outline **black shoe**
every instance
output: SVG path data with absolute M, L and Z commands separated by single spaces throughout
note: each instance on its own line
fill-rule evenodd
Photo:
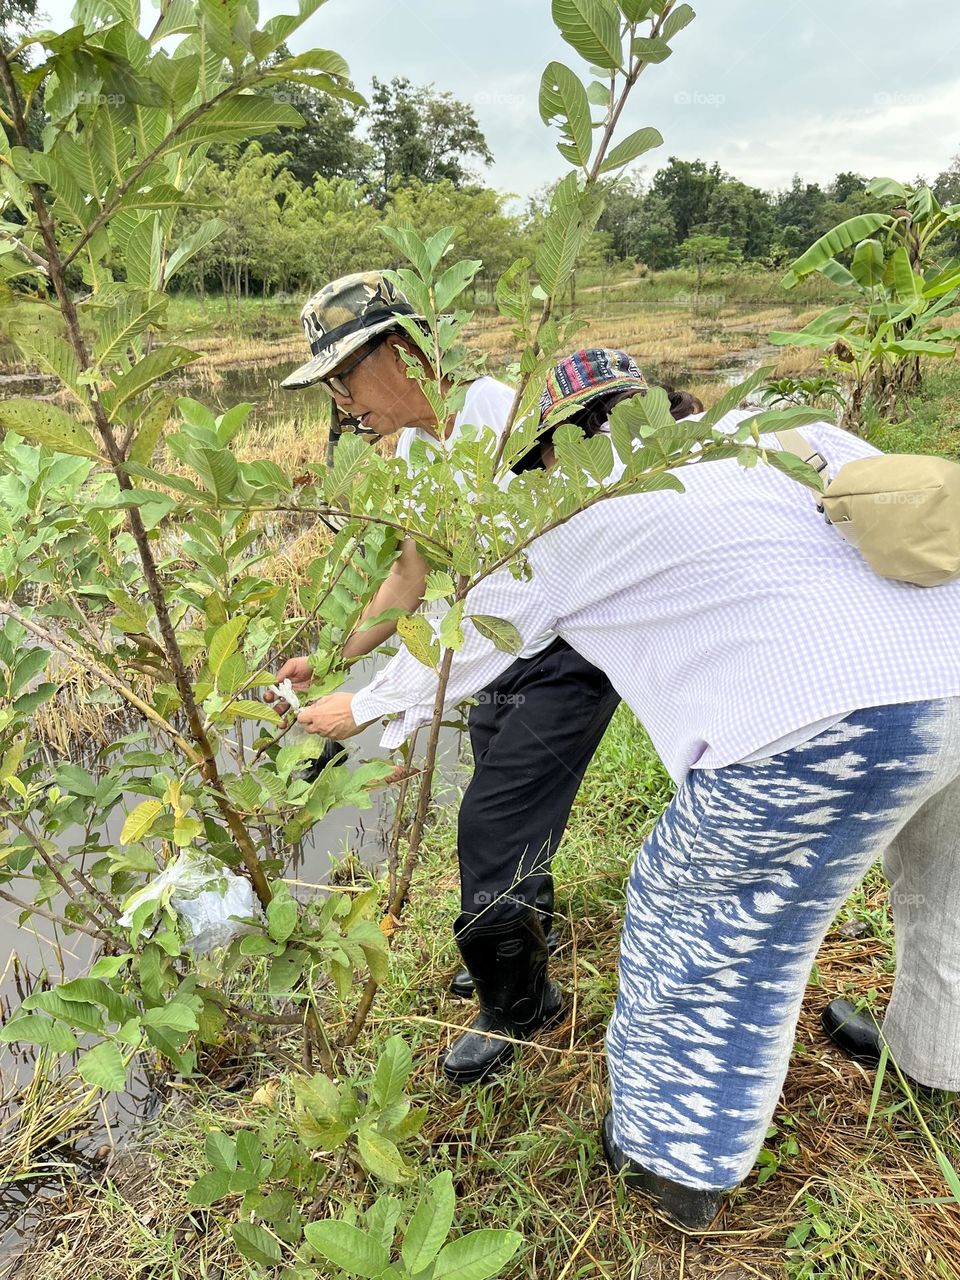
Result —
M 858 1010 L 854 1004 L 844 998 L 836 998 L 821 1011 L 821 1023 L 827 1035 L 843 1052 L 856 1061 L 876 1067 L 880 1060 L 883 1046 L 879 1024 L 868 1009 Z
M 865 1008 L 858 1011 L 854 1003 L 842 998 L 836 998 L 821 1011 L 821 1023 L 830 1040 L 849 1057 L 862 1064 L 874 1067 L 879 1065 L 884 1045 L 880 1027 L 870 1010 Z M 902 1076 L 912 1091 L 929 1098 L 940 1091 L 935 1087 L 923 1084 L 902 1071 Z M 898 1077 L 890 1056 L 890 1075 L 894 1078 Z
M 618 1147 L 614 1138 L 612 1112 L 608 1112 L 604 1117 L 601 1130 L 604 1153 L 609 1166 L 616 1175 L 621 1176 L 626 1186 L 647 1196 L 661 1210 L 679 1226 L 692 1231 L 705 1230 L 716 1218 L 724 1202 L 725 1192 L 717 1190 L 693 1188 L 654 1174 L 632 1160 Z
M 528 1040 L 538 1031 L 558 1021 L 564 1008 L 561 993 L 547 978 L 548 950 L 538 914 L 530 909 L 522 917 L 486 927 L 474 922 L 459 935 L 458 943 L 475 984 L 481 1010 L 469 1029 L 456 1040 L 442 1061 L 445 1077 L 457 1084 L 475 1083 L 496 1073 L 514 1061 L 516 1047 L 509 1038 Z
M 317 780 L 326 766 L 332 762 L 342 766 L 347 760 L 346 748 L 340 743 L 331 739 L 324 739 L 323 749 L 320 755 L 309 761 L 306 766 L 299 774 L 300 780 L 311 784 Z
M 554 912 L 554 891 L 552 877 L 546 876 L 536 896 L 535 907 L 540 916 L 542 927 L 545 933 L 549 954 L 553 955 L 559 947 L 560 941 L 559 935 L 553 924 Z M 473 979 L 467 967 L 463 967 L 450 979 L 449 993 L 460 999 L 472 999 L 475 994 Z

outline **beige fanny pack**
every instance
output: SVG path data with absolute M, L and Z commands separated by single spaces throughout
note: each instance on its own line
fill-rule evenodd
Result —
M 889 454 L 866 457 L 845 464 L 825 488 L 818 505 L 829 523 L 859 552 L 879 576 L 923 586 L 935 586 L 960 578 L 960 463 L 934 456 Z M 828 465 L 796 429 L 776 433 L 783 448 L 822 472 Z

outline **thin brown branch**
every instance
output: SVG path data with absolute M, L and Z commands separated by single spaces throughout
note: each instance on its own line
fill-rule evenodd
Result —
M 227 1012 L 236 1018 L 270 1026 L 297 1026 L 303 1024 L 304 1018 L 302 1014 L 277 1015 L 262 1014 L 244 1005 L 230 1003 L 227 1007 Z
M 97 918 L 89 908 L 74 892 L 39 838 L 5 800 L 0 800 L 0 810 L 6 817 L 29 842 L 47 866 L 65 893 L 75 905 L 81 908 L 93 923 L 100 924 Z M 72 876 L 115 918 L 119 918 L 121 913 L 109 899 L 87 879 L 79 869 L 67 863 Z
M 33 264 L 45 275 L 49 276 L 49 269 L 46 260 L 6 229 L 0 228 L 0 236 L 15 246 L 21 255 Z
M 392 529 L 414 540 L 418 543 L 431 546 L 448 558 L 451 554 L 445 544 L 421 531 L 410 528 L 402 523 L 379 516 L 324 506 L 316 507 L 288 504 L 253 505 L 249 504 L 234 504 L 225 502 L 217 504 L 221 510 L 239 510 L 254 512 L 337 517 L 366 524 L 377 525 Z
M 86 926 L 49 911 L 35 904 L 29 904 L 17 898 L 4 889 L 0 889 L 0 898 L 30 915 L 36 915 L 68 929 L 82 933 L 112 946 L 116 941 L 110 934 L 98 929 L 94 930 Z
M 168 736 L 175 745 L 197 766 L 203 765 L 202 756 L 180 735 L 174 727 L 151 706 L 130 689 L 112 672 L 98 663 L 91 655 L 66 638 L 57 634 L 28 616 L 10 602 L 0 600 L 0 613 L 16 620 L 26 629 L 57 651 L 96 675 Z
M 316 1048 L 323 1071 L 332 1078 L 335 1074 L 333 1056 L 319 1017 L 315 1008 L 311 1006 L 307 1011 L 304 1023 L 304 1049 L 305 1059 L 310 1057 L 310 1043 Z
M 388 904 L 387 914 L 395 919 L 399 919 L 406 901 L 419 853 L 432 797 L 432 788 L 446 692 L 454 651 L 448 648 L 444 651 L 438 678 L 438 683 L 414 821 L 410 836 L 408 851 L 396 890 Z M 376 980 L 372 976 L 366 983 L 360 1002 L 344 1038 L 339 1045 L 341 1049 L 353 1046 L 362 1031 L 373 1004 L 378 988 Z M 461 574 L 457 584 L 458 596 L 466 590 L 467 578 Z
M 402 829 L 404 812 L 409 786 L 413 776 L 420 776 L 419 771 L 408 771 L 401 780 L 395 807 L 394 818 L 388 849 L 388 901 L 392 902 L 396 894 L 398 883 L 399 859 L 399 845 Z M 409 768 L 414 758 L 419 730 L 414 733 L 407 749 L 405 762 Z

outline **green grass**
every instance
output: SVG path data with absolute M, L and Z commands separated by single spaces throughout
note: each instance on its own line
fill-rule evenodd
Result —
M 231 298 L 212 293 L 198 299 L 194 293 L 176 293 L 169 297 L 168 328 L 180 337 L 207 337 L 217 335 L 241 335 L 269 339 L 295 336 L 299 331 L 299 312 L 308 295 L 281 294 L 271 297 Z M 622 263 L 602 271 L 593 269 L 577 275 L 576 304 L 588 315 L 599 307 L 605 312 L 612 310 L 665 305 L 686 308 L 693 306 L 696 282 L 695 272 L 680 269 L 640 275 Z M 789 293 L 781 287 L 782 272 L 758 269 L 734 271 L 705 279 L 698 310 L 707 313 L 719 306 L 750 306 L 768 304 L 800 310 L 829 305 L 837 293 L 821 276 L 811 277 Z M 485 283 L 465 296 L 464 305 L 484 313 L 496 310 L 491 288 Z
M 875 417 L 867 419 L 865 434 L 870 441 L 885 452 L 898 453 L 906 452 L 943 455 L 960 460 L 960 360 L 932 361 L 925 364 L 923 386 L 900 407 L 894 421 L 886 422 Z
M 289 295 L 280 295 L 274 298 L 244 298 L 239 301 L 216 294 L 208 294 L 199 300 L 194 294 L 181 293 L 170 295 L 166 326 L 179 340 L 220 335 L 242 335 L 267 340 L 297 336 L 301 332 L 298 319 L 300 310 L 307 298 L 294 298 Z

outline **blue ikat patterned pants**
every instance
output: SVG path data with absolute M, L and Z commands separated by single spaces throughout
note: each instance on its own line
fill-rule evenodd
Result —
M 725 1189 L 747 1176 L 759 1152 L 786 1074 L 802 997 L 819 944 L 840 906 L 880 854 L 890 883 L 897 940 L 897 980 L 884 1025 L 884 1036 L 901 1069 L 927 1086 L 960 1089 L 960 698 L 860 710 L 798 747 L 760 761 L 713 770 L 693 769 L 639 853 L 629 878 L 616 1007 L 606 1036 L 615 1132 L 620 1147 L 645 1168 L 689 1186 Z

